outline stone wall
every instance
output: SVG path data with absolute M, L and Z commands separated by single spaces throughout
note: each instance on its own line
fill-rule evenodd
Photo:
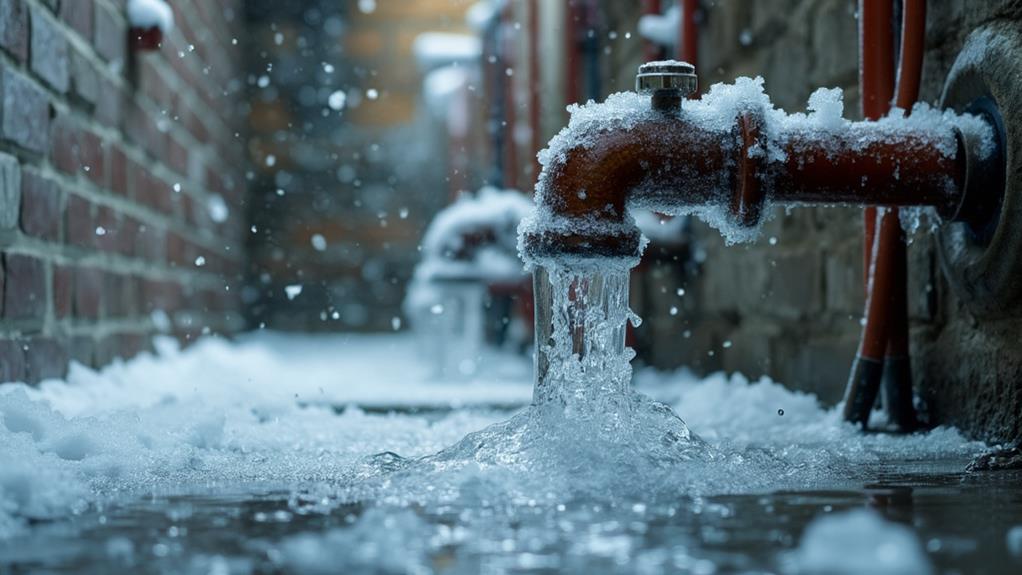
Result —
M 34 381 L 63 375 L 70 359 L 96 367 L 147 348 L 152 334 L 163 331 L 187 340 L 204 333 L 233 331 L 240 326 L 239 301 L 245 180 L 235 109 L 240 88 L 238 34 L 238 1 L 174 0 L 176 27 L 157 52 L 130 50 L 124 0 L 3 0 L 0 4 L 0 292 L 0 381 Z

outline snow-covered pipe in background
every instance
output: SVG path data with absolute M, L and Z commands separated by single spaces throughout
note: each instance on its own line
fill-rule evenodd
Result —
M 171 6 L 164 0 L 128 0 L 126 9 L 129 26 L 129 34 L 130 44 L 133 49 L 140 51 L 154 51 L 159 49 L 165 36 L 173 30 L 174 24 L 174 15 Z

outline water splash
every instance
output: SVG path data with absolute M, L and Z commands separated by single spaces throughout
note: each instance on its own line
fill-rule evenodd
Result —
M 456 444 L 432 456 L 398 462 L 388 455 L 386 467 L 369 461 L 358 478 L 365 481 L 377 468 L 387 484 L 383 498 L 397 498 L 407 503 L 425 500 L 491 496 L 506 501 L 534 497 L 537 492 L 558 502 L 579 498 L 648 500 L 657 491 L 677 497 L 681 477 L 679 468 L 721 459 L 716 450 L 695 435 L 670 407 L 631 389 L 633 351 L 625 345 L 626 326 L 639 320 L 628 308 L 629 266 L 584 261 L 568 266 L 539 267 L 535 270 L 537 333 L 536 376 L 533 402 L 527 409 L 508 420 L 469 435 Z

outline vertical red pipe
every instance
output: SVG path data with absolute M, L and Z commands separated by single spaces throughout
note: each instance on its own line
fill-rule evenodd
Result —
M 530 0 L 528 8 L 529 12 L 528 21 L 529 67 L 529 89 L 530 95 L 529 112 L 531 136 L 532 172 L 532 177 L 534 181 L 539 178 L 540 168 L 537 156 L 542 146 L 540 89 L 541 89 L 539 50 L 540 52 L 539 27 L 539 0 Z
M 681 41 L 678 42 L 677 55 L 678 59 L 689 63 L 698 68 L 698 29 L 696 19 L 699 6 L 699 0 L 681 0 L 683 3 L 682 16 L 680 24 Z
M 892 24 L 893 16 L 893 5 L 891 0 L 860 0 L 859 7 L 860 47 L 860 81 L 863 116 L 867 119 L 876 120 L 886 115 L 890 108 L 890 102 L 894 93 L 895 74 L 893 53 L 894 49 Z M 876 208 L 867 207 L 865 213 L 864 270 L 869 270 L 876 229 Z
M 907 282 L 908 278 L 908 261 L 906 240 L 903 229 L 898 225 L 897 236 L 889 247 L 892 253 L 891 261 L 893 281 L 891 289 L 891 317 L 888 332 L 883 389 L 885 402 L 891 422 L 901 430 L 913 430 L 917 425 L 912 398 L 912 383 L 910 353 Z M 923 64 L 926 21 L 926 0 L 904 0 L 901 42 L 895 101 L 897 107 L 909 111 L 918 99 Z M 893 210 L 892 216 L 898 217 L 898 210 Z M 881 249 L 888 247 L 882 244 Z
M 850 373 L 845 395 L 844 418 L 865 427 L 878 392 L 883 372 L 883 359 L 886 352 L 891 288 L 891 256 L 897 256 L 884 246 L 897 239 L 900 222 L 887 211 L 870 207 L 865 210 L 864 275 L 866 286 L 866 322 L 863 329 L 857 354 Z M 894 90 L 893 0 L 859 0 L 860 62 L 860 81 L 863 116 L 869 120 L 877 120 L 888 113 Z
M 646 39 L 643 44 L 644 58 L 646 62 L 659 60 L 662 52 L 661 48 L 653 41 Z M 659 15 L 661 11 L 661 0 L 643 0 L 642 5 L 642 15 Z
M 580 59 L 578 43 L 578 31 L 580 15 L 577 0 L 566 0 L 565 11 L 565 27 L 564 31 L 565 43 L 565 104 L 577 103 L 579 99 L 579 77 Z

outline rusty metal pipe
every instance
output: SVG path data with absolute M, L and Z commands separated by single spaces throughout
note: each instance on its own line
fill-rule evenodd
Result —
M 684 111 L 663 109 L 661 113 L 618 130 L 594 126 L 582 142 L 566 149 L 542 171 L 537 190 L 538 210 L 545 224 L 525 234 L 526 255 L 636 256 L 639 252 L 639 231 L 626 216 L 626 208 L 633 206 L 673 213 L 716 205 L 725 206 L 729 218 L 737 225 L 752 226 L 758 222 L 764 205 L 848 204 L 894 206 L 935 206 L 945 214 L 952 214 L 961 201 L 965 164 L 964 151 L 949 155 L 937 144 L 952 136 L 953 128 L 892 132 L 881 124 L 870 122 L 851 123 L 842 129 L 772 134 L 769 143 L 762 129 L 763 113 L 752 109 L 735 117 L 730 130 L 704 126 Z M 787 156 L 783 162 L 771 161 L 753 151 L 766 149 L 769 144 L 782 146 Z M 681 102 L 682 95 L 658 95 L 652 90 L 652 106 L 667 107 Z

